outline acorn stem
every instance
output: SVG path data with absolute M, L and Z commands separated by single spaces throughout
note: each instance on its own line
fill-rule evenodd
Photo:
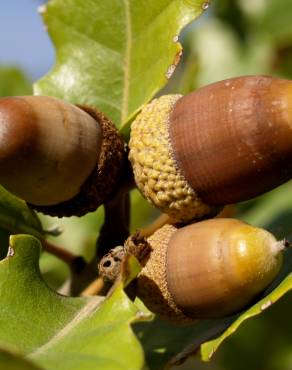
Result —
M 98 272 L 96 267 L 97 265 L 97 259 L 95 255 L 92 260 L 89 262 L 87 264 L 83 270 L 78 272 L 73 272 L 71 278 L 68 294 L 74 296 L 79 296 L 82 291 L 93 281 L 98 278 Z
M 177 221 L 173 219 L 168 215 L 164 213 L 162 213 L 150 224 L 143 228 L 139 229 L 139 236 L 144 237 L 148 237 L 152 235 L 153 233 L 166 224 L 173 224 Z
M 275 253 L 279 253 L 280 251 L 285 250 L 289 248 L 291 248 L 292 244 L 288 240 L 284 238 L 283 240 L 277 241 L 274 245 L 274 247 Z
M 102 290 L 104 287 L 104 280 L 100 277 L 98 277 L 85 288 L 80 294 L 80 296 L 90 296 L 99 295 L 99 294 Z
M 104 223 L 101 229 L 97 242 L 97 256 L 99 260 L 111 249 L 118 245 L 123 245 L 125 241 L 129 235 L 130 213 L 130 206 L 129 191 L 124 193 L 119 193 L 109 202 L 104 205 L 105 216 L 104 219 Z

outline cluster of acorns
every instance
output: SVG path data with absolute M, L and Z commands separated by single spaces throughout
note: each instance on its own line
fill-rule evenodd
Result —
M 265 76 L 247 76 L 228 80 L 209 85 L 183 97 L 179 95 L 162 96 L 144 107 L 132 125 L 129 147 L 129 156 L 137 186 L 146 198 L 180 224 L 213 217 L 224 205 L 250 199 L 272 189 L 289 180 L 292 173 L 292 82 Z M 100 205 L 108 201 L 118 192 L 127 158 L 124 142 L 115 127 L 104 115 L 89 107 L 72 105 L 51 97 L 27 96 L 0 99 L 0 183 L 10 191 L 24 199 L 34 208 L 48 214 L 60 216 L 81 215 L 94 210 Z M 270 284 L 278 273 L 281 265 L 284 242 L 279 242 L 268 232 L 233 219 L 213 219 L 179 227 L 166 225 L 146 240 L 150 251 L 141 261 L 143 268 L 137 279 L 137 293 L 150 309 L 164 317 L 181 320 L 227 316 L 243 308 Z

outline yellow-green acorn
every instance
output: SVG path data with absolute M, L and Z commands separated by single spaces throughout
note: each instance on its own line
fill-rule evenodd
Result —
M 219 318 L 233 314 L 244 308 L 249 304 L 274 280 L 282 265 L 282 251 L 285 246 L 285 242 L 278 242 L 273 235 L 262 229 L 254 227 L 234 219 L 211 219 L 186 226 L 179 229 L 170 225 L 166 225 L 154 233 L 147 241 L 151 249 L 150 255 L 142 262 L 143 268 L 137 279 L 137 294 L 149 309 L 165 319 L 180 322 L 185 322 L 200 319 Z
M 52 97 L 40 96 L 23 96 L 21 97 L 11 97 L 0 99 L 0 183 L 8 190 L 28 202 L 36 209 L 51 215 L 62 216 L 81 215 L 94 210 L 101 204 L 108 201 L 113 192 L 117 189 L 125 158 L 123 141 L 113 124 L 102 114 L 93 108 L 73 105 Z
M 183 97 L 179 95 L 167 95 L 154 100 L 143 108 L 132 125 L 129 145 L 130 149 L 129 157 L 133 168 L 136 184 L 145 197 L 164 212 L 180 222 L 203 217 L 214 212 L 224 205 L 249 199 L 270 190 L 291 178 L 292 172 L 291 162 L 292 158 L 292 81 L 265 76 L 248 76 L 221 81 L 204 87 Z

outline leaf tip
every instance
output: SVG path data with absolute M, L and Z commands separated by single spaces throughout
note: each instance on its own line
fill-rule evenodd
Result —
M 44 4 L 40 5 L 37 9 L 38 13 L 41 15 L 43 15 L 47 10 L 47 6 Z
M 9 239 L 9 246 L 8 250 L 7 257 L 12 257 L 15 255 L 21 255 L 22 257 L 26 255 L 31 255 L 29 256 L 33 257 L 38 260 L 40 254 L 41 248 L 41 244 L 39 240 L 35 237 L 31 235 L 22 234 L 19 234 L 15 235 L 11 235 Z

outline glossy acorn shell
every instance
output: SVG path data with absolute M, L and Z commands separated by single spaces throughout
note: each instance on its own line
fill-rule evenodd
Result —
M 255 299 L 271 283 L 278 273 L 282 264 L 282 255 L 281 251 L 284 247 L 284 243 L 276 241 L 273 235 L 262 229 L 251 226 L 235 219 L 217 218 L 196 223 L 178 229 L 172 225 L 165 225 L 146 240 L 152 250 L 147 258 L 142 262 L 143 268 L 137 279 L 137 287 L 138 295 L 149 309 L 164 319 L 177 322 L 188 322 L 200 319 L 220 318 L 231 315 L 243 309 Z
M 292 172 L 292 82 L 287 80 L 264 76 L 246 76 L 218 82 L 204 87 L 179 99 L 175 105 L 170 116 L 169 125 L 169 131 L 174 157 L 178 167 L 187 181 L 205 203 L 217 206 L 243 201 L 254 197 L 274 188 L 290 179 Z
M 187 316 L 197 318 L 215 318 L 230 315 L 242 309 L 272 282 L 278 273 L 282 263 L 282 256 L 279 252 L 277 242 L 273 235 L 262 229 L 253 227 L 235 219 L 213 219 L 184 227 L 173 234 L 168 244 L 166 260 L 166 277 L 168 289 L 178 308 L 182 310 Z
M 38 210 L 51 215 L 62 216 L 81 215 L 94 210 L 101 204 L 109 199 L 109 195 L 116 189 L 117 180 L 120 176 L 124 159 L 124 143 L 113 124 L 94 108 L 73 105 L 53 97 L 45 96 L 20 96 L 0 99 L 0 183 L 8 190 L 26 201 Z M 111 170 L 111 176 L 107 175 Z

